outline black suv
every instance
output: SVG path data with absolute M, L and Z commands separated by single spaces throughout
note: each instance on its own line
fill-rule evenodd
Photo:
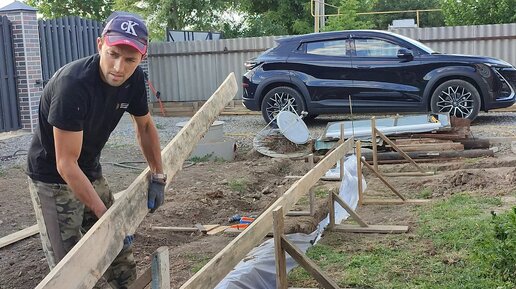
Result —
M 510 106 L 515 103 L 516 79 L 516 69 L 507 62 L 489 57 L 439 54 L 421 43 L 406 37 L 385 31 L 358 30 L 309 34 L 279 39 L 278 45 L 246 63 L 248 71 L 243 77 L 243 104 L 250 110 L 261 111 L 266 122 L 273 120 L 276 114 L 283 109 L 294 110 L 298 113 L 305 110 L 312 119 L 320 114 L 339 113 L 350 113 L 350 100 L 353 112 L 377 113 L 434 112 L 448 112 L 452 115 L 463 118 L 474 119 L 480 110 L 486 111 Z

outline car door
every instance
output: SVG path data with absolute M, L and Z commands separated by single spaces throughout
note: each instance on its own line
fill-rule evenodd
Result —
M 351 69 L 351 61 L 350 59 L 351 51 L 349 35 L 347 34 L 339 38 L 303 42 L 298 50 L 289 56 L 288 63 L 293 78 L 300 79 L 306 86 L 309 92 L 310 97 L 309 104 L 312 109 L 330 108 L 338 106 L 347 106 L 347 95 L 351 94 L 352 82 L 350 79 Z
M 369 112 L 396 112 L 419 111 L 423 108 L 422 97 L 422 89 L 423 85 L 420 73 L 420 62 L 417 55 L 410 57 L 399 57 L 397 52 L 404 51 L 411 55 L 410 48 L 394 39 L 384 38 L 377 35 L 359 35 L 351 35 L 353 51 L 351 59 L 352 67 L 351 79 L 353 80 L 351 95 L 353 105 L 358 111 Z

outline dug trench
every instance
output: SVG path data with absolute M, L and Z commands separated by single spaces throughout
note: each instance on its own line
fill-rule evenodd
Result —
M 176 175 L 166 195 L 166 203 L 153 214 L 148 215 L 136 232 L 135 255 L 140 273 L 149 266 L 152 253 L 160 246 L 168 246 L 170 250 L 170 272 L 172 288 L 178 288 L 233 239 L 235 235 L 221 234 L 209 236 L 198 233 L 186 233 L 152 230 L 151 226 L 192 226 L 196 223 L 229 225 L 228 218 L 236 214 L 251 216 L 259 215 L 290 187 L 295 181 L 284 177 L 288 175 L 302 175 L 310 169 L 305 161 L 268 158 L 252 151 L 238 151 L 235 161 L 209 161 L 189 163 Z M 403 194 L 409 198 L 440 199 L 455 193 L 477 189 L 484 193 L 503 196 L 515 191 L 516 185 L 514 166 L 516 159 L 511 153 L 503 152 L 492 158 L 448 161 L 421 165 L 427 170 L 437 172 L 432 176 L 387 178 Z M 41 247 L 39 237 L 37 235 L 0 249 L 0 289 L 33 288 L 42 280 L 49 271 Z M 21 166 L 14 166 L 3 171 L 0 180 L 1 206 L 0 238 L 36 223 L 27 188 L 26 177 Z M 143 168 L 135 169 L 124 168 L 107 163 L 123 159 L 127 161 L 139 161 L 138 147 L 107 147 L 103 155 L 104 171 L 114 193 L 123 190 L 133 181 Z M 338 190 L 339 183 L 321 181 L 313 188 L 316 196 L 316 213 L 314 217 L 287 217 L 286 222 L 287 232 L 312 232 L 317 224 L 327 213 L 327 191 Z M 412 213 L 412 206 L 364 206 L 357 211 L 368 223 L 417 226 Z M 368 185 L 364 197 L 395 197 L 379 180 L 364 170 Z M 411 170 L 407 164 L 399 165 L 381 165 L 382 170 L 391 172 Z M 294 210 L 308 210 L 308 197 L 303 197 Z M 380 238 L 373 233 L 364 238 Z

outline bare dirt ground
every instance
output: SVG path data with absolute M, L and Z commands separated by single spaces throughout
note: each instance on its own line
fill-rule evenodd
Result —
M 251 150 L 252 133 L 260 130 L 259 125 L 255 129 L 244 131 L 249 134 L 240 140 L 236 159 L 231 162 L 212 161 L 189 164 L 174 177 L 171 190 L 166 193 L 166 203 L 156 212 L 147 216 L 136 232 L 135 255 L 140 273 L 149 266 L 151 254 L 160 246 L 169 246 L 172 288 L 178 288 L 235 236 L 221 234 L 210 236 L 193 233 L 173 233 L 166 231 L 151 230 L 151 226 L 192 226 L 197 223 L 227 225 L 229 217 L 235 214 L 248 215 L 258 215 L 291 186 L 294 180 L 285 179 L 285 175 L 301 175 L 309 169 L 304 161 L 271 159 Z M 436 171 L 437 175 L 421 177 L 406 177 L 389 179 L 400 192 L 411 198 L 443 198 L 455 193 L 467 190 L 504 197 L 508 204 L 515 204 L 516 186 L 516 155 L 509 148 L 511 143 L 498 145 L 500 149 L 493 158 L 483 158 L 449 161 L 421 165 L 426 169 Z M 36 235 L 0 249 L 0 289 L 34 288 L 49 271 L 40 243 L 39 236 Z M 24 162 L 22 161 L 1 168 L 0 173 L 0 237 L 6 236 L 36 223 L 28 190 Z M 138 146 L 110 141 L 103 152 L 104 172 L 114 193 L 125 189 L 143 169 L 130 169 L 109 164 L 125 161 L 142 161 Z M 367 206 L 357 210 L 370 223 L 415 225 L 410 209 L 401 209 L 391 206 Z M 509 124 L 500 125 L 492 116 L 480 116 L 473 129 L 476 135 L 486 137 L 514 137 L 516 132 L 516 115 L 508 113 Z M 326 214 L 325 198 L 321 197 L 318 201 L 317 220 L 306 217 L 291 218 L 287 220 L 290 231 L 312 232 L 316 223 Z M 380 196 L 393 195 L 375 178 L 366 173 L 368 183 L 367 196 Z M 387 171 L 406 171 L 408 164 L 381 166 Z M 328 119 L 322 118 L 314 121 L 309 128 L 324 126 Z M 336 183 L 322 182 L 318 185 L 335 187 Z M 306 207 L 306 200 L 300 202 L 299 209 Z

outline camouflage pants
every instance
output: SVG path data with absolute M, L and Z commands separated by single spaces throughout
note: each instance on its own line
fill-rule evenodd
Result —
M 43 248 L 49 265 L 51 269 L 66 255 L 79 240 L 94 224 L 98 219 L 92 211 L 76 198 L 74 194 L 66 184 L 54 184 L 37 181 L 29 178 L 29 187 L 35 211 Z M 136 266 L 133 255 L 132 248 L 130 247 L 125 250 L 122 250 L 105 273 L 104 277 L 109 284 L 114 288 L 126 288 L 136 277 Z M 91 183 L 101 199 L 108 208 L 114 203 L 114 197 L 105 179 L 103 177 Z

